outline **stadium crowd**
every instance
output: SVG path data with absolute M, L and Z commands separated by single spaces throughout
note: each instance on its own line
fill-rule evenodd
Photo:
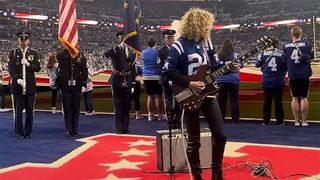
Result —
M 141 0 L 141 5 L 143 16 L 141 22 L 155 27 L 160 24 L 171 23 L 173 19 L 177 19 L 189 8 L 195 6 L 200 7 L 204 7 L 213 11 L 217 8 L 216 19 L 216 23 L 228 23 L 257 22 L 263 20 L 279 20 L 287 18 L 309 18 L 313 15 L 318 15 L 320 4 L 312 0 L 305 0 L 303 10 L 297 6 L 298 0 L 291 0 L 289 4 L 286 0 L 273 0 L 277 3 L 272 3 L 261 0 L 259 1 L 246 1 L 246 3 L 239 3 L 239 8 L 234 10 L 228 1 L 217 3 L 212 2 L 214 1 L 188 2 L 171 1 L 164 3 L 158 3 L 157 8 L 154 8 L 154 1 Z M 58 27 L 56 19 L 58 12 L 58 0 L 28 0 L 21 2 L 10 0 L 0 1 L 1 7 L 0 12 L 22 12 L 48 15 L 50 19 L 43 21 L 29 21 L 21 20 L 9 15 L 0 14 L 0 61 L 3 65 L 3 70 L 7 70 L 6 63 L 9 50 L 16 46 L 15 33 L 22 30 L 26 30 L 32 32 L 33 36 L 32 46 L 39 52 L 40 56 L 42 71 L 45 72 L 45 63 L 48 59 L 49 54 L 59 51 L 61 47 L 57 39 Z M 113 35 L 120 29 L 116 27 L 103 26 L 101 23 L 96 26 L 84 25 L 79 25 L 79 46 L 81 50 L 87 56 L 89 61 L 96 69 L 111 68 L 111 63 L 103 57 L 103 52 L 116 44 L 118 38 Z M 240 54 L 246 50 L 248 46 L 254 45 L 255 41 L 261 37 L 271 35 L 277 37 L 282 42 L 288 41 L 289 27 L 285 26 L 279 26 L 264 28 L 258 27 L 242 27 L 232 30 L 214 30 L 212 34 L 212 39 L 216 49 L 219 49 L 224 39 L 231 39 L 235 45 L 236 51 Z M 121 22 L 121 1 L 116 1 L 108 0 L 108 6 L 103 5 L 107 2 L 100 0 L 95 0 L 95 3 L 80 0 L 77 4 L 78 17 L 80 18 L 97 20 L 99 22 Z M 143 49 L 146 48 L 147 39 L 151 37 L 155 38 L 158 46 L 163 44 L 161 33 L 159 29 L 149 29 L 141 28 L 141 44 Z M 312 41 L 312 26 L 309 24 L 300 24 L 304 30 L 304 36 L 307 40 Z M 320 37 L 320 31 L 317 31 L 316 36 Z M 166 11 L 162 11 L 165 7 Z M 319 40 L 316 44 L 320 44 Z

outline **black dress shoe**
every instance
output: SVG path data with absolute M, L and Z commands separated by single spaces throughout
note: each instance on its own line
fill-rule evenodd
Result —
M 124 129 L 123 134 L 129 134 L 132 133 L 128 130 L 125 130 Z
M 117 134 L 124 134 L 124 132 L 119 130 L 118 129 Z
M 66 133 L 66 137 L 71 137 L 72 135 L 72 133 L 68 131 Z
M 18 138 L 21 139 L 25 139 L 25 135 L 19 134 Z
M 31 139 L 31 138 L 30 134 L 27 134 L 23 137 L 26 139 Z
M 72 132 L 71 136 L 74 137 L 78 137 L 80 135 L 76 132 Z

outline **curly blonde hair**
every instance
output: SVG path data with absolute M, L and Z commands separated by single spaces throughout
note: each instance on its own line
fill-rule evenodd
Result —
M 187 11 L 185 15 L 181 18 L 179 28 L 178 30 L 181 35 L 182 36 L 190 40 L 193 40 L 197 42 L 201 40 L 207 41 L 210 37 L 211 33 L 211 26 L 213 25 L 214 21 L 214 15 L 211 13 L 203 9 L 197 8 L 191 8 L 191 9 Z

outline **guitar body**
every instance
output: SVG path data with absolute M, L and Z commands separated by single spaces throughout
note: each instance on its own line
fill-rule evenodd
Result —
M 200 95 L 195 95 L 191 89 L 187 88 L 181 87 L 175 84 L 172 85 L 172 90 L 177 101 L 178 101 L 179 105 L 183 107 L 185 110 L 190 111 L 194 111 L 198 110 L 201 106 L 204 98 L 209 95 L 215 95 L 217 92 L 219 88 L 214 80 L 211 84 L 206 80 L 206 76 L 210 75 L 209 74 L 209 69 L 207 65 L 204 65 L 199 67 L 198 71 L 195 75 L 191 76 L 185 76 L 184 78 L 189 81 L 203 81 L 205 84 L 205 88 L 198 94 Z

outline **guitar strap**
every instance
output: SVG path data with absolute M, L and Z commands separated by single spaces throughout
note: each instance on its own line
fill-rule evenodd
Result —
M 297 49 L 299 58 L 303 60 L 304 59 L 310 60 L 308 59 L 312 58 L 309 56 L 311 55 L 303 54 L 300 49 L 296 43 L 294 43 L 295 48 Z

